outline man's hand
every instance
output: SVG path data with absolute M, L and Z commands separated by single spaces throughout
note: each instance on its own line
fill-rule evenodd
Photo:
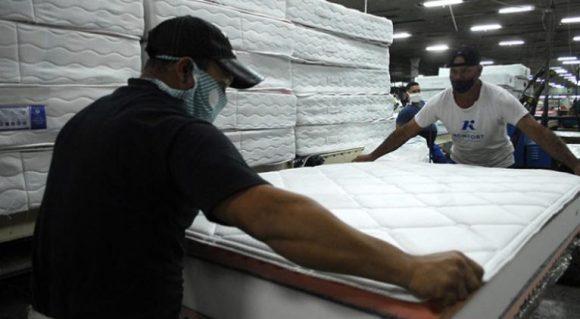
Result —
M 574 174 L 575 174 L 580 176 L 580 161 L 578 161 L 576 165 L 573 169 L 574 170 Z
M 368 155 L 360 155 L 356 157 L 353 161 L 354 162 L 371 162 L 375 160 L 371 154 L 366 154 Z
M 465 300 L 469 294 L 480 287 L 483 270 L 478 264 L 459 252 L 448 252 L 419 256 L 415 256 L 415 266 L 413 267 L 411 277 L 408 288 L 412 293 L 419 297 L 430 299 L 445 306 L 451 305 L 458 301 Z

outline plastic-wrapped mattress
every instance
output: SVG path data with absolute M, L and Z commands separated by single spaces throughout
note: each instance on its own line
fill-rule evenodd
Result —
M 2 0 L 0 4 L 0 19 L 46 25 L 57 26 L 63 28 L 90 31 L 101 33 L 113 34 L 117 36 L 138 38 L 142 35 L 144 27 L 143 12 L 143 0 L 120 0 L 104 1 L 82 0 Z
M 396 127 L 393 119 L 385 121 L 362 123 L 347 123 L 327 125 L 322 125 L 300 126 L 296 127 L 296 155 L 302 155 L 319 154 L 363 147 L 371 150 L 378 146 Z
M 227 93 L 228 103 L 215 120 L 214 125 L 221 129 L 233 129 L 246 130 L 259 129 L 282 128 L 294 127 L 296 124 L 296 104 L 297 98 L 293 94 L 277 92 L 245 91 L 229 90 Z
M 334 124 L 350 122 L 368 122 L 385 121 L 393 115 L 393 99 L 388 95 L 340 95 L 315 94 L 309 95 L 299 96 L 297 102 L 297 125 L 309 125 Z
M 306 61 L 315 61 L 327 64 L 368 68 L 373 68 L 388 69 L 389 65 L 389 48 L 338 36 L 304 27 L 298 26 L 294 28 L 294 37 L 295 45 L 293 56 Z
M 295 147 L 294 128 L 280 128 L 278 129 L 248 130 L 249 131 L 224 131 L 225 134 L 232 142 L 240 152 L 246 162 L 251 166 L 256 166 L 268 164 L 274 164 L 286 162 L 294 159 L 295 155 Z
M 292 62 L 292 86 L 297 95 L 313 93 L 369 94 L 390 94 L 390 76 L 387 70 L 377 69 L 367 69 L 340 67 L 296 63 Z
M 357 10 L 347 8 L 343 6 L 322 0 L 287 0 L 287 6 L 286 17 L 293 22 L 311 27 L 352 37 L 381 42 L 385 44 L 392 44 L 393 25 L 391 21 L 385 18 L 363 13 Z
M 145 22 L 146 31 L 150 30 L 164 20 L 177 16 L 188 14 L 204 19 L 217 25 L 228 37 L 234 49 L 243 51 L 258 52 L 289 56 L 292 54 L 294 42 L 292 38 L 292 31 L 294 26 L 290 23 L 267 17 L 245 13 L 230 7 L 204 1 L 188 0 L 169 0 L 165 1 L 145 0 Z M 241 7 L 249 6 L 253 7 L 257 4 L 239 1 Z M 232 1 L 224 1 L 232 3 Z
M 0 184 L 0 215 L 7 215 L 39 207 L 44 193 L 45 182 L 49 167 L 52 154 L 52 150 L 42 150 L 36 151 L 30 150 L 21 152 L 0 152 L 0 180 L 3 180 Z

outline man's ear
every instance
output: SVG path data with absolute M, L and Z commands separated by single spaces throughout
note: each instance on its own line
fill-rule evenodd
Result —
M 194 63 L 192 59 L 187 57 L 186 57 L 179 59 L 179 60 L 176 64 L 176 68 L 175 70 L 179 77 L 180 81 L 182 84 L 186 84 L 193 79 L 192 73 L 194 69 Z

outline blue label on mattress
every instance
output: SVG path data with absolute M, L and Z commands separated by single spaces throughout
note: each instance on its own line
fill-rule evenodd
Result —
M 0 131 L 27 130 L 31 130 L 46 129 L 47 127 L 46 111 L 44 105 L 0 105 Z

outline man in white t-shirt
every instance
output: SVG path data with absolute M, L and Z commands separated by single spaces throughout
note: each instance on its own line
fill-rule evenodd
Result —
M 422 130 L 438 120 L 442 121 L 452 137 L 451 159 L 457 163 L 493 167 L 509 167 L 514 164 L 513 147 L 507 134 L 506 124 L 511 124 L 517 127 L 537 143 L 555 159 L 561 162 L 573 170 L 575 174 L 580 175 L 580 162 L 553 132 L 538 124 L 518 100 L 505 90 L 497 86 L 479 80 L 482 70 L 479 53 L 474 48 L 464 47 L 452 53 L 450 61 L 450 79 L 452 87 L 432 97 L 413 119 L 390 134 L 385 141 L 370 154 L 357 157 L 354 161 L 373 161 L 382 156 L 395 150 Z

